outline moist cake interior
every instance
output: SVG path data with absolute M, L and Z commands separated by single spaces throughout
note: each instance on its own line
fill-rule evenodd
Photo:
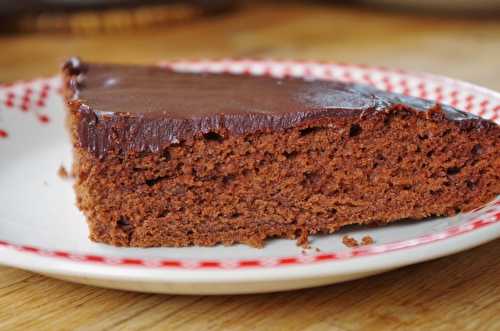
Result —
M 422 100 L 389 94 L 364 87 L 293 80 L 285 83 L 298 88 L 277 91 L 284 102 L 276 104 L 270 99 L 258 103 L 259 112 L 242 106 L 245 102 L 255 103 L 259 96 L 245 94 L 235 99 L 226 93 L 216 94 L 221 75 L 205 75 L 203 79 L 214 80 L 215 90 L 211 92 L 210 103 L 203 112 L 203 100 L 186 101 L 184 111 L 180 99 L 160 101 L 137 91 L 149 86 L 147 68 L 137 69 L 145 76 L 138 80 L 129 79 L 117 66 L 96 67 L 96 75 L 92 76 L 92 65 L 65 67 L 69 120 L 74 146 L 75 188 L 79 207 L 88 218 L 91 240 L 121 246 L 155 247 L 244 243 L 261 247 L 268 237 L 296 238 L 303 244 L 311 233 L 331 233 L 348 224 L 383 224 L 399 220 L 422 219 L 433 216 L 448 216 L 480 206 L 500 193 L 499 127 L 493 123 L 448 107 L 441 107 Z M 119 92 L 103 90 L 85 94 L 85 89 L 118 77 L 123 83 Z M 298 90 L 313 91 L 306 103 L 297 101 Z M 119 102 L 111 98 L 127 89 L 130 93 Z M 196 84 L 196 75 L 186 75 L 187 84 Z M 237 100 L 245 112 L 232 112 L 238 108 Z M 236 88 L 237 94 L 250 93 Z M 164 84 L 179 84 L 170 80 Z

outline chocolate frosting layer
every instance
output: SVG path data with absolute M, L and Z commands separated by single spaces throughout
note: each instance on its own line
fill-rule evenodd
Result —
M 289 78 L 281 79 L 245 75 L 180 73 L 154 66 L 133 66 L 84 63 L 73 57 L 62 66 L 70 92 L 69 102 L 71 107 L 75 107 L 80 116 L 78 127 L 78 144 L 102 158 L 109 149 L 125 152 L 157 152 L 167 146 L 203 133 L 214 132 L 234 134 L 243 134 L 268 130 L 282 130 L 311 121 L 328 117 L 349 116 L 361 116 L 401 105 L 419 111 L 426 111 L 435 108 L 435 104 L 429 101 L 381 91 L 368 86 L 330 81 L 309 81 Z M 449 120 L 459 121 L 479 118 L 448 106 L 441 106 L 441 110 Z

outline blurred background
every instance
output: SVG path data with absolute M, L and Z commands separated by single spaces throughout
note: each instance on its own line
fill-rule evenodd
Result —
M 416 71 L 425 71 L 467 80 L 500 90 L 500 0 L 428 0 L 256 1 L 196 0 L 187 1 L 161 0 L 0 0 L 0 82 L 4 82 L 57 74 L 60 63 L 72 55 L 79 55 L 85 60 L 128 63 L 154 63 L 164 59 L 236 57 L 325 60 L 391 66 Z

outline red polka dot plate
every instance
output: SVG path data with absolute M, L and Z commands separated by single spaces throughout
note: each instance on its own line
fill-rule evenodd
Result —
M 163 293 L 216 294 L 265 292 L 318 286 L 362 277 L 458 252 L 500 237 L 500 198 L 474 211 L 447 218 L 439 218 L 418 222 L 405 222 L 377 228 L 351 228 L 332 235 L 316 236 L 312 238 L 312 249 L 304 251 L 291 240 L 270 240 L 263 250 L 240 245 L 224 247 L 155 248 L 151 249 L 119 248 L 89 242 L 85 218 L 75 207 L 71 181 L 57 176 L 59 165 L 71 165 L 71 148 L 64 125 L 63 101 L 59 93 L 60 80 L 56 77 L 0 85 L 0 263 L 76 282 L 121 289 Z M 182 71 L 301 77 L 315 79 L 350 81 L 373 85 L 381 89 L 436 100 L 493 120 L 498 121 L 500 116 L 500 94 L 471 84 L 433 75 L 412 73 L 385 68 L 335 63 L 259 60 L 193 60 L 160 63 L 160 65 Z M 357 239 L 369 234 L 376 241 L 372 245 L 349 248 L 342 245 L 342 237 L 347 234 Z

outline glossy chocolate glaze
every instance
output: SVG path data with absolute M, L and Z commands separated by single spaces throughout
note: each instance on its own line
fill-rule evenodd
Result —
M 154 66 L 132 66 L 82 63 L 78 58 L 72 58 L 62 66 L 70 93 L 69 101 L 70 107 L 79 113 L 78 139 L 80 147 L 87 148 L 96 156 L 103 157 L 110 148 L 122 152 L 157 152 L 167 146 L 203 133 L 214 132 L 225 134 L 243 134 L 269 130 L 281 130 L 321 119 L 342 116 L 361 116 L 401 106 L 419 111 L 426 111 L 436 108 L 434 103 L 424 100 L 381 91 L 367 86 L 328 81 L 308 81 L 290 78 L 282 79 L 224 74 L 198 74 L 178 73 Z M 441 110 L 448 119 L 456 121 L 471 120 L 480 118 L 447 106 L 441 106 Z M 481 120 L 482 125 L 489 122 Z

